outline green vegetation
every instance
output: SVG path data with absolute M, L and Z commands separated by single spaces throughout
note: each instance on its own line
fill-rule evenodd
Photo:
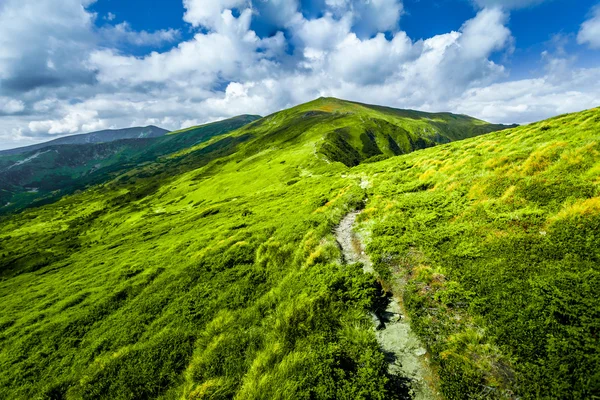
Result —
M 384 294 L 376 277 L 363 273 L 360 264 L 345 265 L 332 231 L 345 214 L 368 203 L 361 217 L 365 229 L 372 232 L 368 249 L 385 286 L 404 294 L 414 327 L 428 345 L 447 398 L 499 397 L 513 393 L 523 397 L 591 397 L 598 385 L 598 307 L 593 296 L 598 279 L 598 150 L 599 109 L 399 156 L 392 156 L 503 128 L 462 116 L 401 111 L 331 99 L 320 99 L 256 121 L 228 133 L 173 148 L 155 159 L 132 163 L 85 190 L 0 219 L 0 398 L 16 399 L 139 399 L 143 398 L 180 399 L 382 399 L 407 398 L 407 386 L 387 374 L 388 365 L 376 339 L 368 313 L 380 308 Z
M 397 293 L 402 293 L 415 328 L 431 349 L 438 367 L 443 391 L 449 399 L 505 397 L 579 399 L 600 397 L 600 347 L 598 339 L 600 328 L 600 304 L 597 299 L 600 277 L 600 108 L 465 141 L 438 147 L 391 160 L 358 168 L 355 172 L 368 176 L 372 183 L 368 208 L 361 216 L 373 234 L 369 247 L 375 267 Z
M 63 196 L 96 184 L 105 182 L 143 163 L 160 161 L 164 156 L 202 144 L 217 136 L 225 134 L 259 118 L 258 116 L 245 115 L 225 120 L 169 133 L 168 137 L 163 135 L 166 131 L 160 130 L 154 134 L 161 135 L 104 142 L 77 143 L 77 137 L 86 138 L 89 134 L 63 138 L 44 144 L 32 146 L 33 150 L 22 153 L 13 153 L 17 150 L 4 151 L 0 156 L 0 214 L 15 211 L 31 205 L 42 205 L 54 201 Z M 99 132 L 102 140 L 107 138 Z M 122 131 L 114 131 L 113 136 Z

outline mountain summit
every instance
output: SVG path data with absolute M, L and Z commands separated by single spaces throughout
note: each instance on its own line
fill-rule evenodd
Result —
M 267 140 L 282 143 L 296 137 L 300 140 L 314 139 L 317 153 L 321 154 L 331 161 L 341 162 L 347 166 L 356 166 L 362 162 L 378 160 L 453 141 L 460 140 L 503 129 L 510 126 L 492 124 L 467 116 L 448 113 L 430 113 L 357 103 L 333 98 L 319 98 L 319 99 L 276 113 L 253 125 L 256 131 L 268 131 L 269 127 L 277 126 L 276 132 L 265 133 L 265 139 L 260 141 L 266 145 Z

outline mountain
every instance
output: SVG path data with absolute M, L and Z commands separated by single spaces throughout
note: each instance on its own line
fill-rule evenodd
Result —
M 0 156 L 13 155 L 26 153 L 30 153 L 37 150 L 41 150 L 49 147 L 61 145 L 69 145 L 99 143 L 105 143 L 119 140 L 130 139 L 153 138 L 166 135 L 169 131 L 155 126 L 148 126 L 146 127 L 136 127 L 114 130 L 106 130 L 83 134 L 66 136 L 46 142 L 19 148 L 4 150 L 0 151 Z
M 92 142 L 85 144 L 55 144 L 35 150 L 17 154 L 0 155 L 0 212 L 14 211 L 29 205 L 50 201 L 68 193 L 108 180 L 128 170 L 146 162 L 158 161 L 161 157 L 205 142 L 214 137 L 236 129 L 260 117 L 245 115 L 226 120 L 190 128 L 155 137 L 116 140 L 100 143 Z M 85 140 L 93 138 L 98 136 L 87 136 Z
M 268 131 L 273 125 L 278 125 L 278 129 L 265 134 L 259 142 L 259 146 L 267 146 L 272 139 L 280 143 L 297 138 L 305 138 L 309 135 L 317 135 L 316 151 L 331 161 L 341 162 L 347 166 L 355 166 L 365 161 L 375 161 L 429 147 L 508 128 L 509 126 L 491 124 L 471 117 L 446 113 L 429 113 L 369 105 L 329 98 L 321 98 L 311 102 L 270 116 L 251 126 L 259 130 L 264 130 L 261 125 L 266 126 Z
M 535 124 L 478 135 L 491 126 L 468 117 L 396 111 L 333 99 L 322 99 L 268 116 L 150 162 L 138 163 L 109 179 L 47 204 L 0 218 L 0 357 L 0 398 L 196 399 L 219 398 L 259 399 L 410 398 L 425 384 L 445 398 L 592 398 L 597 392 L 599 308 L 595 293 L 599 283 L 600 172 L 600 108 L 562 116 Z M 399 304 L 393 318 L 408 321 L 424 347 L 414 349 L 420 363 L 432 365 L 426 380 L 413 380 L 380 343 L 392 318 L 385 313 L 393 296 Z M 357 209 L 355 247 L 362 241 L 375 273 L 349 261 L 339 247 L 336 226 Z M 390 343 L 405 343 L 403 332 L 396 332 Z M 373 318 L 387 323 L 375 332 Z
M 507 128 L 507 126 L 490 124 L 470 117 L 445 113 L 427 113 L 360 104 L 331 98 L 321 98 L 314 101 L 274 114 L 251 125 L 252 135 L 243 136 L 247 138 L 257 136 L 257 140 L 245 151 L 259 151 L 268 146 L 281 145 L 295 137 L 299 140 L 315 140 L 316 152 L 328 160 L 354 166 L 366 161 L 374 161 L 428 147 Z M 258 119 L 258 116 L 243 115 L 228 120 L 175 132 L 155 138 L 131 139 L 81 145 L 55 145 L 23 153 L 0 156 L 0 213 L 12 212 L 31 205 L 38 205 L 53 201 L 65 194 L 111 179 L 129 169 L 179 151 L 188 150 L 212 137 L 226 133 Z M 277 130 L 270 129 L 277 124 Z

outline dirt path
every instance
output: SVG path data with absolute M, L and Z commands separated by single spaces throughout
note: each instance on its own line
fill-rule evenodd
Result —
M 350 264 L 359 262 L 363 264 L 363 270 L 367 273 L 374 273 L 371 261 L 362 248 L 360 240 L 354 232 L 353 229 L 357 218 L 360 213 L 359 211 L 354 211 L 345 216 L 336 229 L 336 238 L 342 249 L 345 263 Z
M 403 315 L 400 305 L 393 297 L 385 312 L 378 316 L 372 315 L 377 338 L 389 361 L 389 372 L 400 378 L 409 378 L 412 397 L 418 400 L 433 400 L 437 398 L 427 383 L 429 373 L 425 359 L 426 351 L 415 334 L 411 330 L 410 325 Z M 360 239 L 353 230 L 359 211 L 348 213 L 336 229 L 336 238 L 342 249 L 345 263 L 363 263 L 364 273 L 374 273 L 371 261 L 365 252 Z

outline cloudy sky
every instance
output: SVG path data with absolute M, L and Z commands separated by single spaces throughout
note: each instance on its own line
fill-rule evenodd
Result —
M 526 123 L 558 114 L 600 106 L 600 0 L 181 0 L 0 0 L 0 149 L 26 145 L 66 135 L 104 129 L 154 124 L 171 130 L 246 113 L 264 115 L 323 95 L 402 108 L 464 113 L 493 122 Z

